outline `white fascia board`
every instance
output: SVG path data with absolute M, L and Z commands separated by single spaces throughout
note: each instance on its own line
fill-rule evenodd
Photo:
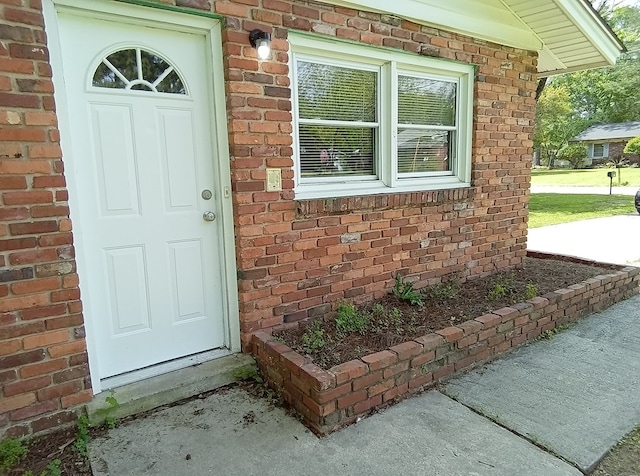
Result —
M 450 31 L 508 46 L 534 51 L 542 50 L 543 44 L 537 35 L 499 1 L 487 0 L 481 2 L 476 0 L 449 0 L 445 2 L 438 0 L 321 0 L 325 3 L 351 8 L 364 10 L 393 15 L 421 24 L 445 29 Z
M 558 70 L 540 71 L 537 76 L 540 78 L 548 77 L 562 74 L 575 72 L 604 67 L 611 66 L 611 63 L 604 61 L 583 64 Z
M 600 53 L 606 62 L 604 65 L 613 65 L 622 52 L 622 50 L 617 39 L 602 25 L 601 20 L 597 18 L 596 14 L 581 1 L 571 0 L 553 0 L 557 5 L 564 10 L 569 17 L 574 20 L 574 24 L 578 28 Z

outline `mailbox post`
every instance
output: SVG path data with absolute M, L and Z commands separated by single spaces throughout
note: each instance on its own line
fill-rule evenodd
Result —
M 608 171 L 607 174 L 610 180 L 610 196 L 612 193 L 612 183 L 613 179 L 616 175 L 616 172 L 614 171 Z

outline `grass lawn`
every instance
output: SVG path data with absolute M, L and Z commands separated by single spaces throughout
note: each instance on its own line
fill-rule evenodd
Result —
M 608 171 L 614 170 L 621 175 L 621 183 L 628 182 L 628 186 L 640 187 L 640 168 L 634 167 L 627 167 L 629 168 L 615 169 L 606 168 L 573 170 L 565 169 L 533 169 L 531 185 L 584 186 L 609 186 L 609 178 L 606 176 Z M 614 186 L 618 186 L 618 177 L 616 176 L 613 181 Z
M 633 196 L 615 195 L 551 194 L 532 194 L 529 209 L 529 228 L 533 228 L 550 225 L 593 218 L 632 213 L 636 213 L 634 205 Z

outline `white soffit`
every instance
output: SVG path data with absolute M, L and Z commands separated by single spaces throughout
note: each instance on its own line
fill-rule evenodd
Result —
M 326 3 L 393 15 L 425 25 L 437 27 L 500 44 L 539 52 L 538 73 L 544 76 L 609 65 L 614 63 L 624 47 L 583 0 L 481 0 L 394 0 L 322 0 Z

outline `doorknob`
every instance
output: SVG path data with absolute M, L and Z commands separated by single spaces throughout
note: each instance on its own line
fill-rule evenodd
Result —
M 210 211 L 206 211 L 203 213 L 203 217 L 204 221 L 208 221 L 211 222 L 215 220 L 216 218 L 216 216 L 214 212 Z

